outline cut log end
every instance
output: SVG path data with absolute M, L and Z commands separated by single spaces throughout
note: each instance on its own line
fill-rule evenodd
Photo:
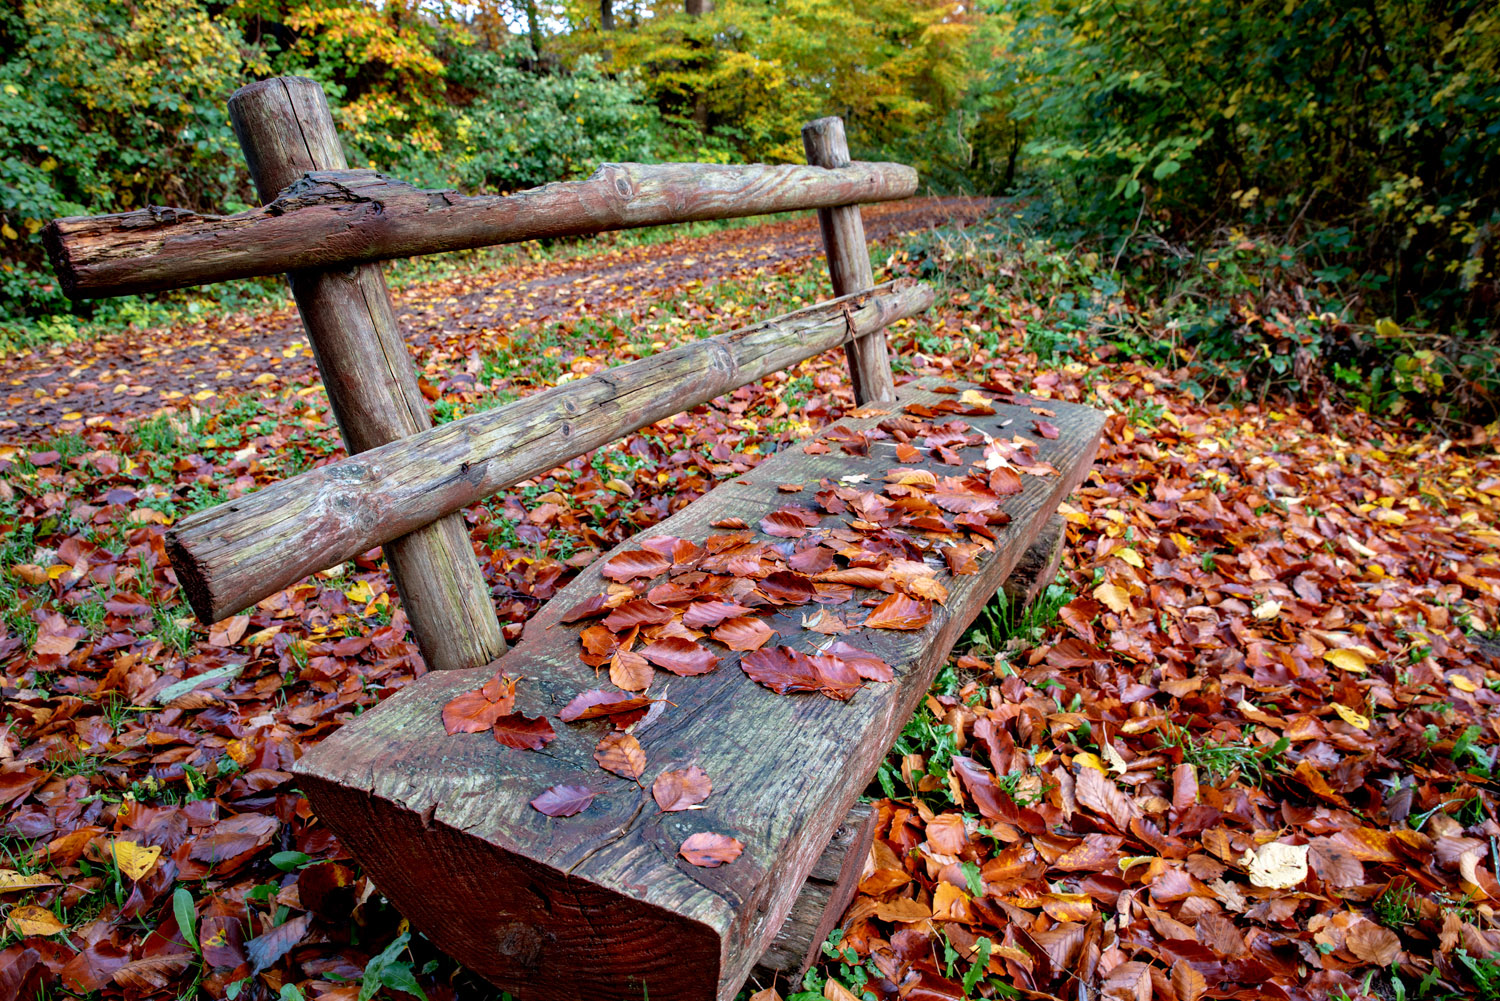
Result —
M 165 543 L 166 552 L 179 586 L 195 616 L 202 624 L 209 625 L 231 614 L 235 611 L 221 611 L 217 606 L 208 575 L 194 553 L 180 538 L 177 529 L 167 532 Z
M 675 912 L 628 898 L 555 867 L 519 855 L 431 819 L 438 806 L 421 813 L 304 771 L 298 781 L 318 805 L 319 817 L 339 831 L 341 840 L 372 874 L 401 874 L 397 879 L 377 879 L 378 889 L 411 921 L 438 944 L 462 954 L 466 967 L 496 984 L 524 990 L 525 1001 L 571 1001 L 594 997 L 713 998 L 720 987 L 720 941 L 711 928 Z

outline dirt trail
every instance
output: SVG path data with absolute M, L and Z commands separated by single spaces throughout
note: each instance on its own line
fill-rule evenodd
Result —
M 168 407 L 200 403 L 249 388 L 313 382 L 317 373 L 294 309 L 289 306 L 267 312 L 212 317 L 172 328 L 127 331 L 98 340 L 62 346 L 0 360 L 0 440 L 27 441 L 45 437 L 71 422 L 107 423 L 116 427 Z M 691 281 L 722 281 L 793 260 L 816 257 L 821 252 L 815 219 L 811 215 L 792 221 L 744 227 L 652 245 L 622 248 L 569 260 L 528 263 L 409 286 L 395 295 L 398 317 L 418 362 L 433 345 L 587 313 L 608 313 L 635 299 L 661 297 Z M 864 208 L 868 238 L 878 241 L 983 214 L 989 200 L 924 198 Z

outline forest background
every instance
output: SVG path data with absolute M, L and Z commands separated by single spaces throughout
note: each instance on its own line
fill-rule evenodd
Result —
M 1008 196 L 996 218 L 1013 235 L 1064 249 L 1056 295 L 1078 323 L 1060 330 L 1059 350 L 1090 338 L 1147 361 L 1197 364 L 1205 391 L 1339 395 L 1368 410 L 1441 423 L 1494 421 L 1500 392 L 1496 317 L 1500 310 L 1500 7 L 1481 1 L 1226 0 L 716 0 L 474 0 L 234 0 L 5 0 L 0 5 L 0 351 L 20 351 L 280 294 L 273 281 L 75 306 L 64 298 L 47 265 L 40 232 L 48 219 L 160 204 L 227 213 L 251 207 L 253 194 L 226 116 L 228 95 L 250 79 L 293 72 L 318 79 L 328 90 L 352 160 L 424 185 L 504 192 L 587 175 L 603 160 L 801 161 L 800 124 L 824 113 L 845 116 L 855 157 L 913 163 L 929 192 Z M 1168 339 L 1120 316 L 1165 318 Z

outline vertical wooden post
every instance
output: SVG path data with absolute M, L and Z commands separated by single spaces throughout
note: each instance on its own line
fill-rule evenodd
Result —
M 818 210 L 820 227 L 835 296 L 841 296 L 865 290 L 875 285 L 859 206 L 851 205 Z M 884 330 L 851 341 L 845 348 L 857 402 L 861 404 L 894 401 L 896 396 Z M 846 167 L 850 161 L 843 120 L 838 117 L 826 117 L 806 123 L 801 130 L 808 164 L 829 168 Z
M 433 426 L 395 316 L 380 264 L 367 264 L 339 270 L 294 272 L 288 275 L 326 389 L 349 453 L 357 453 Z M 385 545 L 384 551 L 417 642 L 429 669 L 456 669 L 483 665 L 505 652 L 505 644 L 461 514 L 455 513 Z M 261 81 L 239 89 L 229 100 L 231 120 L 262 202 L 268 202 L 307 170 L 347 168 L 322 86 L 307 78 L 285 77 Z

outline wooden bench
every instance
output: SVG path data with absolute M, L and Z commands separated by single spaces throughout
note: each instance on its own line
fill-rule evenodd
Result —
M 803 970 L 853 891 L 869 844 L 871 818 L 855 804 L 967 624 L 1006 581 L 1019 597 L 1050 581 L 1062 540 L 1053 511 L 1089 470 L 1103 418 L 1088 407 L 1018 398 L 1005 389 L 924 379 L 895 388 L 883 330 L 930 307 L 933 291 L 911 280 L 875 285 L 857 203 L 911 196 L 917 175 L 900 164 L 850 163 L 840 120 L 822 118 L 803 129 L 809 166 L 605 165 L 592 178 L 498 198 L 419 190 L 370 171 L 348 171 L 321 88 L 308 79 L 280 78 L 243 87 L 229 109 L 265 208 L 223 218 L 164 208 L 52 222 L 46 237 L 62 284 L 75 297 L 98 297 L 287 272 L 350 456 L 184 519 L 170 532 L 169 554 L 191 606 L 206 623 L 231 615 L 310 574 L 382 545 L 429 673 L 322 741 L 297 763 L 298 786 L 392 902 L 443 950 L 521 999 L 732 999 L 758 961 L 762 976 Z M 653 356 L 434 428 L 390 307 L 379 260 L 532 238 L 816 208 L 835 299 Z M 462 518 L 462 508 L 629 433 L 839 346 L 846 351 L 859 411 L 709 493 L 588 567 L 538 612 L 507 651 Z M 463 696 L 470 710 L 491 697 L 529 728 L 506 746 L 482 732 L 448 732 L 444 710 Z M 652 791 L 663 773 L 704 770 L 712 791 L 688 810 Z M 629 714 L 578 715 L 581 703 L 637 697 L 608 684 L 612 675 L 648 701 Z M 558 787 L 583 787 L 571 815 L 538 796 Z M 726 862 L 694 856 L 697 834 Z M 726 613 L 736 631 L 713 634 Z

